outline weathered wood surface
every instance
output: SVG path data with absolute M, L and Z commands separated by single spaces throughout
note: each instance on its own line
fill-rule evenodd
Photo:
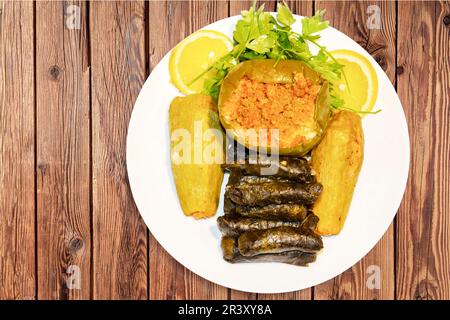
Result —
M 90 295 L 91 254 L 90 207 L 90 110 L 88 44 L 86 25 L 86 3 L 74 3 L 81 8 L 81 19 L 80 29 L 68 29 L 65 25 L 65 6 L 63 2 L 48 1 L 36 3 L 36 47 L 39 54 L 36 55 L 36 82 L 37 191 L 38 299 L 89 299 Z
M 411 156 L 409 181 L 403 201 L 397 217 L 397 249 L 396 286 L 398 299 L 450 299 L 450 254 L 448 245 L 450 241 L 450 222 L 449 218 L 450 204 L 450 149 L 449 145 L 450 127 L 449 123 L 450 107 L 449 95 L 450 89 L 450 66 L 449 62 L 450 50 L 450 2 L 428 2 L 424 3 L 412 2 L 398 2 L 398 52 L 397 56 L 398 94 L 403 104 L 408 121 L 411 144 Z M 415 22 L 411 23 L 412 16 Z
M 34 177 L 35 149 L 34 111 L 35 105 L 34 78 L 34 47 L 33 4 L 29 2 L 10 2 L 0 1 L 0 8 L 0 299 L 32 299 L 36 298 L 35 223 L 35 181 Z
M 125 163 L 125 143 L 128 121 L 136 98 L 148 74 L 168 51 L 187 35 L 212 22 L 236 14 L 249 7 L 250 1 L 189 1 L 114 2 L 22 2 L 0 1 L 0 299 L 291 299 L 450 299 L 450 250 L 447 245 L 450 239 L 450 197 L 449 94 L 450 2 L 375 2 L 287 1 L 293 12 L 309 16 L 316 10 L 325 8 L 332 25 L 349 35 L 373 55 L 397 88 L 407 116 L 411 142 L 411 167 L 407 190 L 395 222 L 373 250 L 362 260 L 343 274 L 314 288 L 280 295 L 260 295 L 230 290 L 211 283 L 192 273 L 169 256 L 148 232 L 134 204 L 129 187 Z M 369 5 L 377 5 L 381 11 L 381 29 L 368 29 Z M 70 4 L 80 7 L 80 28 L 70 28 L 66 24 Z M 374 266 L 379 268 L 381 279 L 379 289 L 367 287 Z M 275 9 L 276 1 L 261 1 L 270 11 Z M 79 268 L 81 279 L 79 290 L 73 274 Z
M 93 252 L 92 280 L 93 284 L 93 299 L 146 299 L 148 295 L 148 286 L 147 229 L 137 210 L 132 197 L 127 177 L 125 149 L 127 126 L 135 100 L 145 80 L 146 67 L 145 40 L 145 16 L 144 3 L 139 1 L 133 2 L 90 2 L 91 71 L 92 119 L 92 188 L 93 206 L 92 210 Z

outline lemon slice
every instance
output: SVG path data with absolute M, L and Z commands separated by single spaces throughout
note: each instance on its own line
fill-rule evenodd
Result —
M 199 30 L 186 38 L 177 45 L 172 51 L 169 63 L 169 70 L 172 82 L 179 90 L 185 94 L 199 93 L 203 90 L 205 80 L 210 79 L 216 75 L 214 70 L 204 73 L 213 63 L 233 49 L 233 43 L 229 38 L 220 32 L 209 30 Z M 199 75 L 203 75 L 199 79 L 192 83 Z
M 347 80 L 343 77 L 332 85 L 334 89 L 345 102 L 344 106 L 357 111 L 368 112 L 372 110 L 376 101 L 378 93 L 378 80 L 376 71 L 369 60 L 359 53 L 349 50 L 342 49 L 331 52 L 334 58 L 340 63 L 344 65 L 344 70 Z

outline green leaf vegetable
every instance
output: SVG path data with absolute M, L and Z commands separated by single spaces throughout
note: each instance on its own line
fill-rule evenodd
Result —
M 312 17 L 306 17 L 301 20 L 302 30 L 301 34 L 292 31 L 291 26 L 296 22 L 287 4 L 278 4 L 277 9 L 276 19 L 269 13 L 264 11 L 264 4 L 256 10 L 255 1 L 249 10 L 241 11 L 242 18 L 237 22 L 233 35 L 234 47 L 232 51 L 219 59 L 205 71 L 193 80 L 191 84 L 198 80 L 207 72 L 213 69 L 217 72 L 215 77 L 205 82 L 204 92 L 217 100 L 221 85 L 228 72 L 238 63 L 246 60 L 261 59 L 274 59 L 276 64 L 281 60 L 289 59 L 294 60 L 301 60 L 314 70 L 320 73 L 322 77 L 331 83 L 341 78 L 341 74 L 346 79 L 343 68 L 325 48 L 316 41 L 321 37 L 317 33 L 329 27 L 329 22 L 324 20 L 324 11 L 319 11 Z M 330 85 L 331 107 L 338 109 L 346 109 L 343 101 Z M 310 50 L 310 43 L 320 49 L 316 55 L 312 54 Z

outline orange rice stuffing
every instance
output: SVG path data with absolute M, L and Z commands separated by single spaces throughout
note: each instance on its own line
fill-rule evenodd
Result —
M 320 89 L 320 85 L 313 84 L 311 80 L 304 77 L 303 73 L 294 73 L 294 82 L 289 84 L 278 84 L 258 82 L 246 77 L 240 79 L 238 86 L 231 95 L 231 97 L 226 104 L 226 116 L 230 123 L 235 123 L 238 127 L 246 129 L 279 129 L 279 143 L 280 147 L 287 147 L 304 139 L 306 135 L 310 135 L 314 132 L 316 132 L 317 126 L 314 120 L 315 102 L 317 96 Z

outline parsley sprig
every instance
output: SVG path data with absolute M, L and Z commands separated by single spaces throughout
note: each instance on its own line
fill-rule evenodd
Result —
M 324 79 L 332 83 L 342 78 L 347 82 L 343 67 L 324 46 L 320 45 L 317 41 L 321 36 L 317 33 L 329 27 L 329 22 L 324 20 L 325 10 L 317 11 L 313 17 L 306 17 L 301 20 L 302 28 L 302 33 L 294 32 L 291 27 L 296 21 L 288 6 L 283 3 L 278 3 L 276 18 L 269 13 L 264 11 L 264 4 L 257 9 L 255 0 L 250 8 L 241 12 L 242 17 L 237 23 L 233 34 L 234 46 L 232 51 L 219 59 L 205 71 L 193 80 L 191 84 L 198 80 L 206 73 L 214 68 L 216 74 L 214 78 L 205 81 L 204 93 L 217 99 L 222 82 L 230 70 L 238 63 L 246 60 L 263 59 L 274 59 L 276 64 L 281 60 L 301 60 L 311 68 L 321 74 Z M 346 109 L 343 101 L 330 85 L 331 107 L 338 109 Z M 318 48 L 317 54 L 312 54 L 310 50 L 310 44 Z

